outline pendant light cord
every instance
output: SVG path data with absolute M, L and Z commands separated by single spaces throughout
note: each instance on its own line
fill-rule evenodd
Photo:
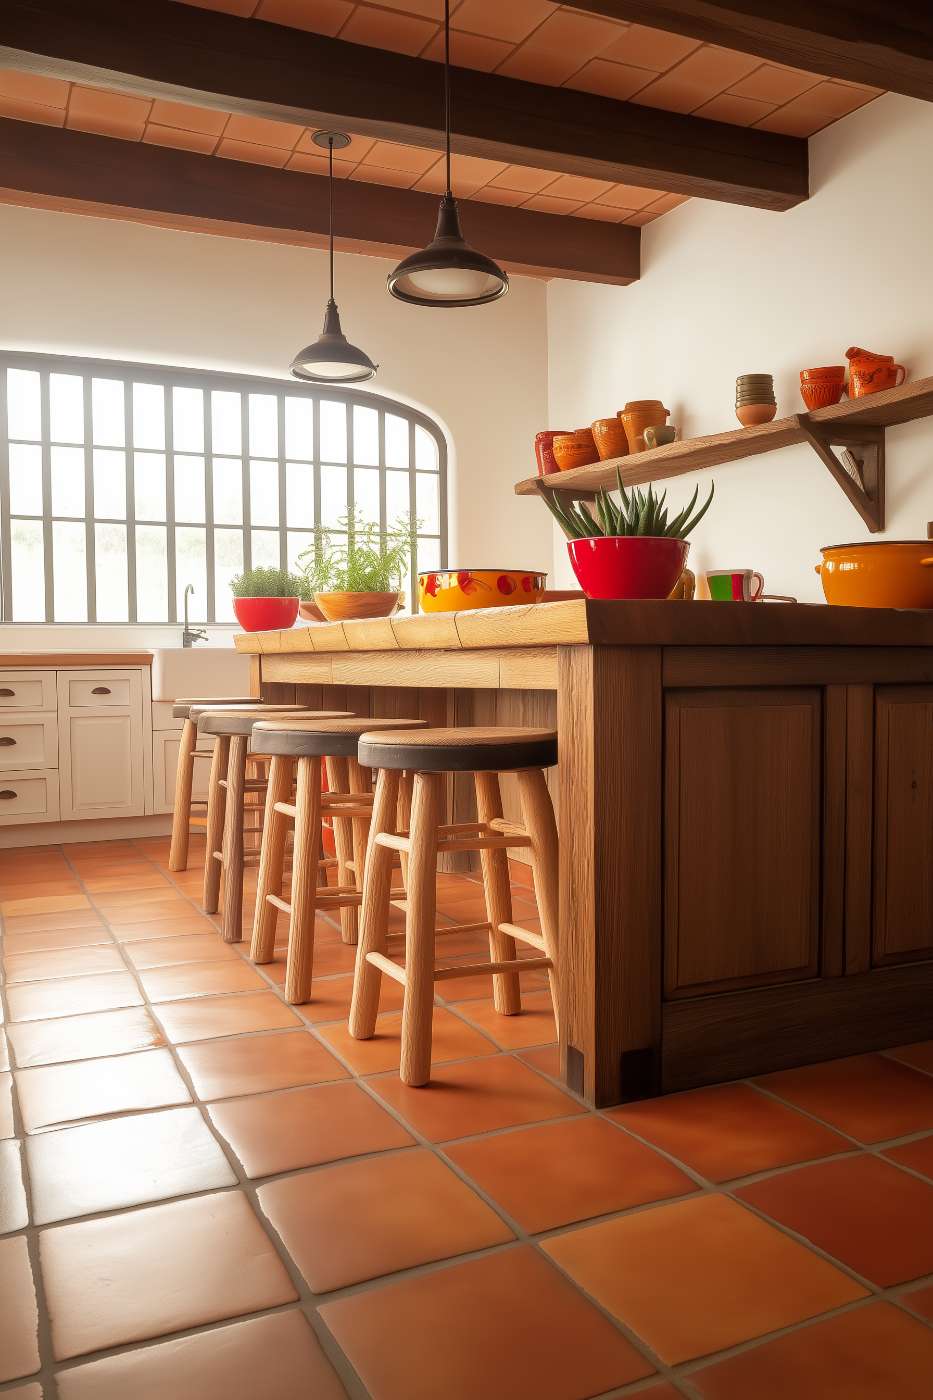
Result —
M 451 132 L 450 57 L 450 0 L 445 0 L 445 61 L 444 65 L 445 83 L 445 122 L 446 144 L 446 193 L 449 198 L 452 194 L 451 185 Z
M 330 277 L 330 301 L 334 302 L 334 189 L 333 156 L 334 143 L 332 134 L 328 140 L 329 184 L 329 255 Z

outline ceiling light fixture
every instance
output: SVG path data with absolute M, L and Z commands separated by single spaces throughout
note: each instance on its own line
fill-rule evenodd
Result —
M 427 247 L 405 258 L 387 277 L 388 291 L 398 299 L 415 305 L 449 307 L 481 305 L 493 301 L 508 291 L 508 276 L 494 261 L 470 247 L 463 238 L 458 207 L 451 190 L 450 1 L 445 0 L 445 46 L 444 69 L 446 159 L 446 191 L 441 200 L 435 237 Z
M 328 149 L 329 193 L 329 251 L 330 293 L 326 308 L 322 333 L 317 340 L 300 351 L 291 364 L 291 372 L 297 379 L 319 383 L 348 383 L 368 380 L 376 374 L 377 367 L 364 351 L 348 342 L 341 329 L 339 313 L 334 297 L 334 188 L 333 151 L 350 145 L 350 137 L 343 133 L 318 131 L 311 137 L 316 146 Z

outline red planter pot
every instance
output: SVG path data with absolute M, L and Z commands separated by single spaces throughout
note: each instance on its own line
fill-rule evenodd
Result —
M 689 545 L 686 541 L 667 537 L 633 537 L 598 537 L 568 540 L 567 544 L 573 570 L 586 596 L 595 599 L 666 599 L 677 584 L 685 566 Z
M 252 632 L 286 629 L 292 626 L 298 614 L 299 601 L 297 597 L 256 597 L 252 598 L 234 597 L 233 605 L 236 618 L 245 631 Z

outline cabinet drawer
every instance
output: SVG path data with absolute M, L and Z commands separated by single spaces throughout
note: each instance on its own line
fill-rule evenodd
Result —
M 55 769 L 58 765 L 58 738 L 57 721 L 55 715 L 33 715 L 11 714 L 7 716 L 0 711 L 0 772 L 13 770 L 34 769 Z
M 133 694 L 131 677 L 127 675 L 102 674 L 95 676 L 82 675 L 75 677 L 67 676 L 65 686 L 65 703 L 69 709 L 88 708 L 101 709 L 111 707 L 128 707 L 131 703 Z
M 33 712 L 54 711 L 57 705 L 56 694 L 55 671 L 35 671 L 13 670 L 0 672 L 0 710 L 13 709 Z
M 53 822 L 59 820 L 59 788 L 57 771 L 26 771 L 0 772 L 0 826 L 12 826 L 35 822 Z

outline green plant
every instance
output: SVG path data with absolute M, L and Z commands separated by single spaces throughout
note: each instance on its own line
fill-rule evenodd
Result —
M 233 596 L 242 598 L 265 597 L 298 597 L 303 600 L 310 598 L 310 590 L 304 576 L 274 567 L 255 567 L 233 577 L 230 582 Z
M 617 481 L 622 503 L 617 503 L 609 492 L 600 490 L 589 511 L 575 501 L 566 506 L 559 501 L 559 492 L 549 491 L 544 494 L 545 502 L 569 538 L 617 537 L 638 536 L 685 539 L 706 513 L 713 499 L 715 484 L 711 484 L 709 495 L 700 509 L 693 514 L 699 492 L 697 488 L 686 508 L 670 521 L 665 507 L 666 491 L 657 497 L 650 483 L 646 492 L 637 488 L 627 492 L 617 468 Z
M 390 592 L 399 590 L 412 558 L 416 525 L 407 517 L 401 517 L 382 535 L 378 524 L 364 520 L 358 510 L 338 520 L 336 529 L 316 526 L 314 544 L 299 556 L 296 562 L 302 568 L 305 585 L 311 593 L 342 592 Z M 339 540 L 333 537 L 339 531 Z

